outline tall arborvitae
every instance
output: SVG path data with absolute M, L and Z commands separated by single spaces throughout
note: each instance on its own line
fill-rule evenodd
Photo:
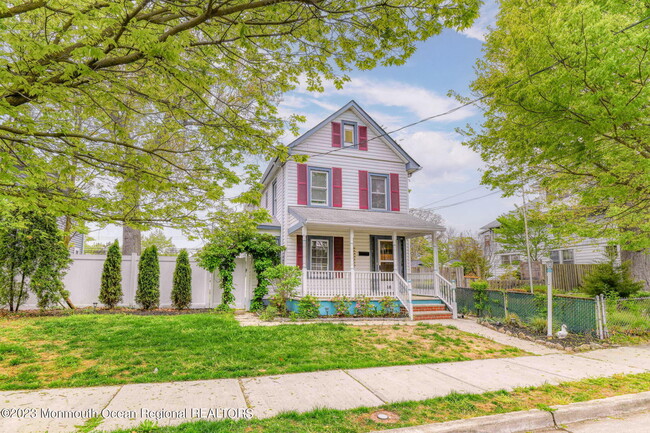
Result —
M 183 309 L 188 308 L 191 303 L 192 298 L 191 289 L 191 281 L 192 273 L 188 254 L 186 250 L 182 249 L 179 254 L 176 261 L 176 265 L 173 277 L 173 285 L 171 295 L 173 306 L 178 309 Z
M 119 245 L 117 239 L 108 249 L 107 256 L 103 268 L 99 297 L 100 302 L 110 308 L 114 308 L 117 304 L 121 302 L 123 295 L 121 283 L 121 265 L 122 257 Z
M 150 309 L 158 307 L 160 300 L 160 292 L 159 288 L 160 278 L 160 268 L 158 258 L 157 250 L 156 246 L 152 246 L 145 249 L 141 257 L 139 265 L 138 284 L 136 294 L 136 302 L 144 309 Z

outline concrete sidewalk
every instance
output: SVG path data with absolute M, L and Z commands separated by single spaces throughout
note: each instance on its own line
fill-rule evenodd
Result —
M 107 430 L 136 426 L 145 418 L 154 419 L 161 425 L 170 425 L 200 419 L 214 420 L 225 415 L 215 409 L 234 409 L 226 416 L 231 416 L 237 409 L 250 410 L 255 417 L 269 417 L 284 411 L 307 411 L 320 408 L 348 409 L 363 406 L 376 406 L 392 402 L 424 399 L 446 395 L 451 392 L 474 393 L 549 383 L 553 384 L 586 378 L 638 373 L 650 371 L 650 346 L 641 346 L 598 350 L 574 355 L 562 354 L 468 361 L 462 362 L 326 371 L 240 379 L 224 379 L 199 381 L 48 390 L 0 392 L 0 428 L 1 432 L 69 432 L 95 414 L 103 414 L 105 419 L 99 428 Z M 5 409 L 27 410 L 22 419 Z M 79 412 L 71 414 L 55 412 L 72 409 Z M 53 412 L 41 412 L 48 409 Z

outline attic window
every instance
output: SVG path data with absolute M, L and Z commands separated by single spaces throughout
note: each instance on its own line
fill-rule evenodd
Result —
M 353 146 L 356 144 L 355 140 L 356 130 L 356 125 L 352 123 L 343 123 L 343 146 Z

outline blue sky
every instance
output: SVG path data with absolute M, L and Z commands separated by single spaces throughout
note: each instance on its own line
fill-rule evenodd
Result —
M 312 93 L 301 87 L 286 95 L 280 106 L 281 115 L 299 113 L 307 116 L 307 122 L 301 126 L 304 133 L 353 98 L 388 132 L 423 118 L 446 111 L 458 105 L 456 100 L 445 95 L 451 90 L 465 96 L 469 95 L 469 84 L 474 78 L 474 64 L 482 54 L 483 36 L 494 22 L 498 8 L 496 2 L 488 0 L 481 10 L 481 15 L 472 28 L 462 33 L 449 30 L 420 44 L 414 55 L 403 66 L 348 73 L 352 80 L 339 91 L 329 84 L 323 93 Z M 393 136 L 424 168 L 411 178 L 411 207 L 423 207 L 435 201 L 432 206 L 445 206 L 488 194 L 490 190 L 480 185 L 482 162 L 479 156 L 461 143 L 461 137 L 453 130 L 468 123 L 479 126 L 482 114 L 475 108 L 466 108 L 455 113 L 397 133 Z M 520 198 L 501 198 L 499 193 L 475 201 L 436 210 L 445 220 L 448 226 L 460 231 L 476 232 L 478 228 L 513 208 Z M 89 234 L 97 240 L 103 242 L 121 238 L 121 228 L 108 227 Z M 167 235 L 172 237 L 178 247 L 197 247 L 200 243 L 189 241 L 178 231 L 166 230 Z M 283 141 L 290 142 L 295 138 L 287 133 Z

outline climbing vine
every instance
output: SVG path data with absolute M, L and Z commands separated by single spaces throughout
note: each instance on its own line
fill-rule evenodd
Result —
M 251 310 L 259 310 L 263 308 L 262 298 L 268 293 L 269 280 L 263 277 L 265 270 L 280 263 L 280 254 L 285 248 L 280 246 L 274 236 L 267 234 L 254 232 L 255 228 L 249 225 L 244 229 L 234 229 L 225 228 L 214 233 L 209 242 L 199 254 L 200 266 L 211 272 L 218 271 L 221 282 L 222 294 L 222 300 L 219 309 L 229 309 L 235 300 L 233 293 L 234 288 L 233 281 L 233 275 L 236 265 L 235 259 L 242 253 L 250 254 L 253 260 L 253 267 L 257 275 L 258 283 L 254 291 L 250 306 Z

